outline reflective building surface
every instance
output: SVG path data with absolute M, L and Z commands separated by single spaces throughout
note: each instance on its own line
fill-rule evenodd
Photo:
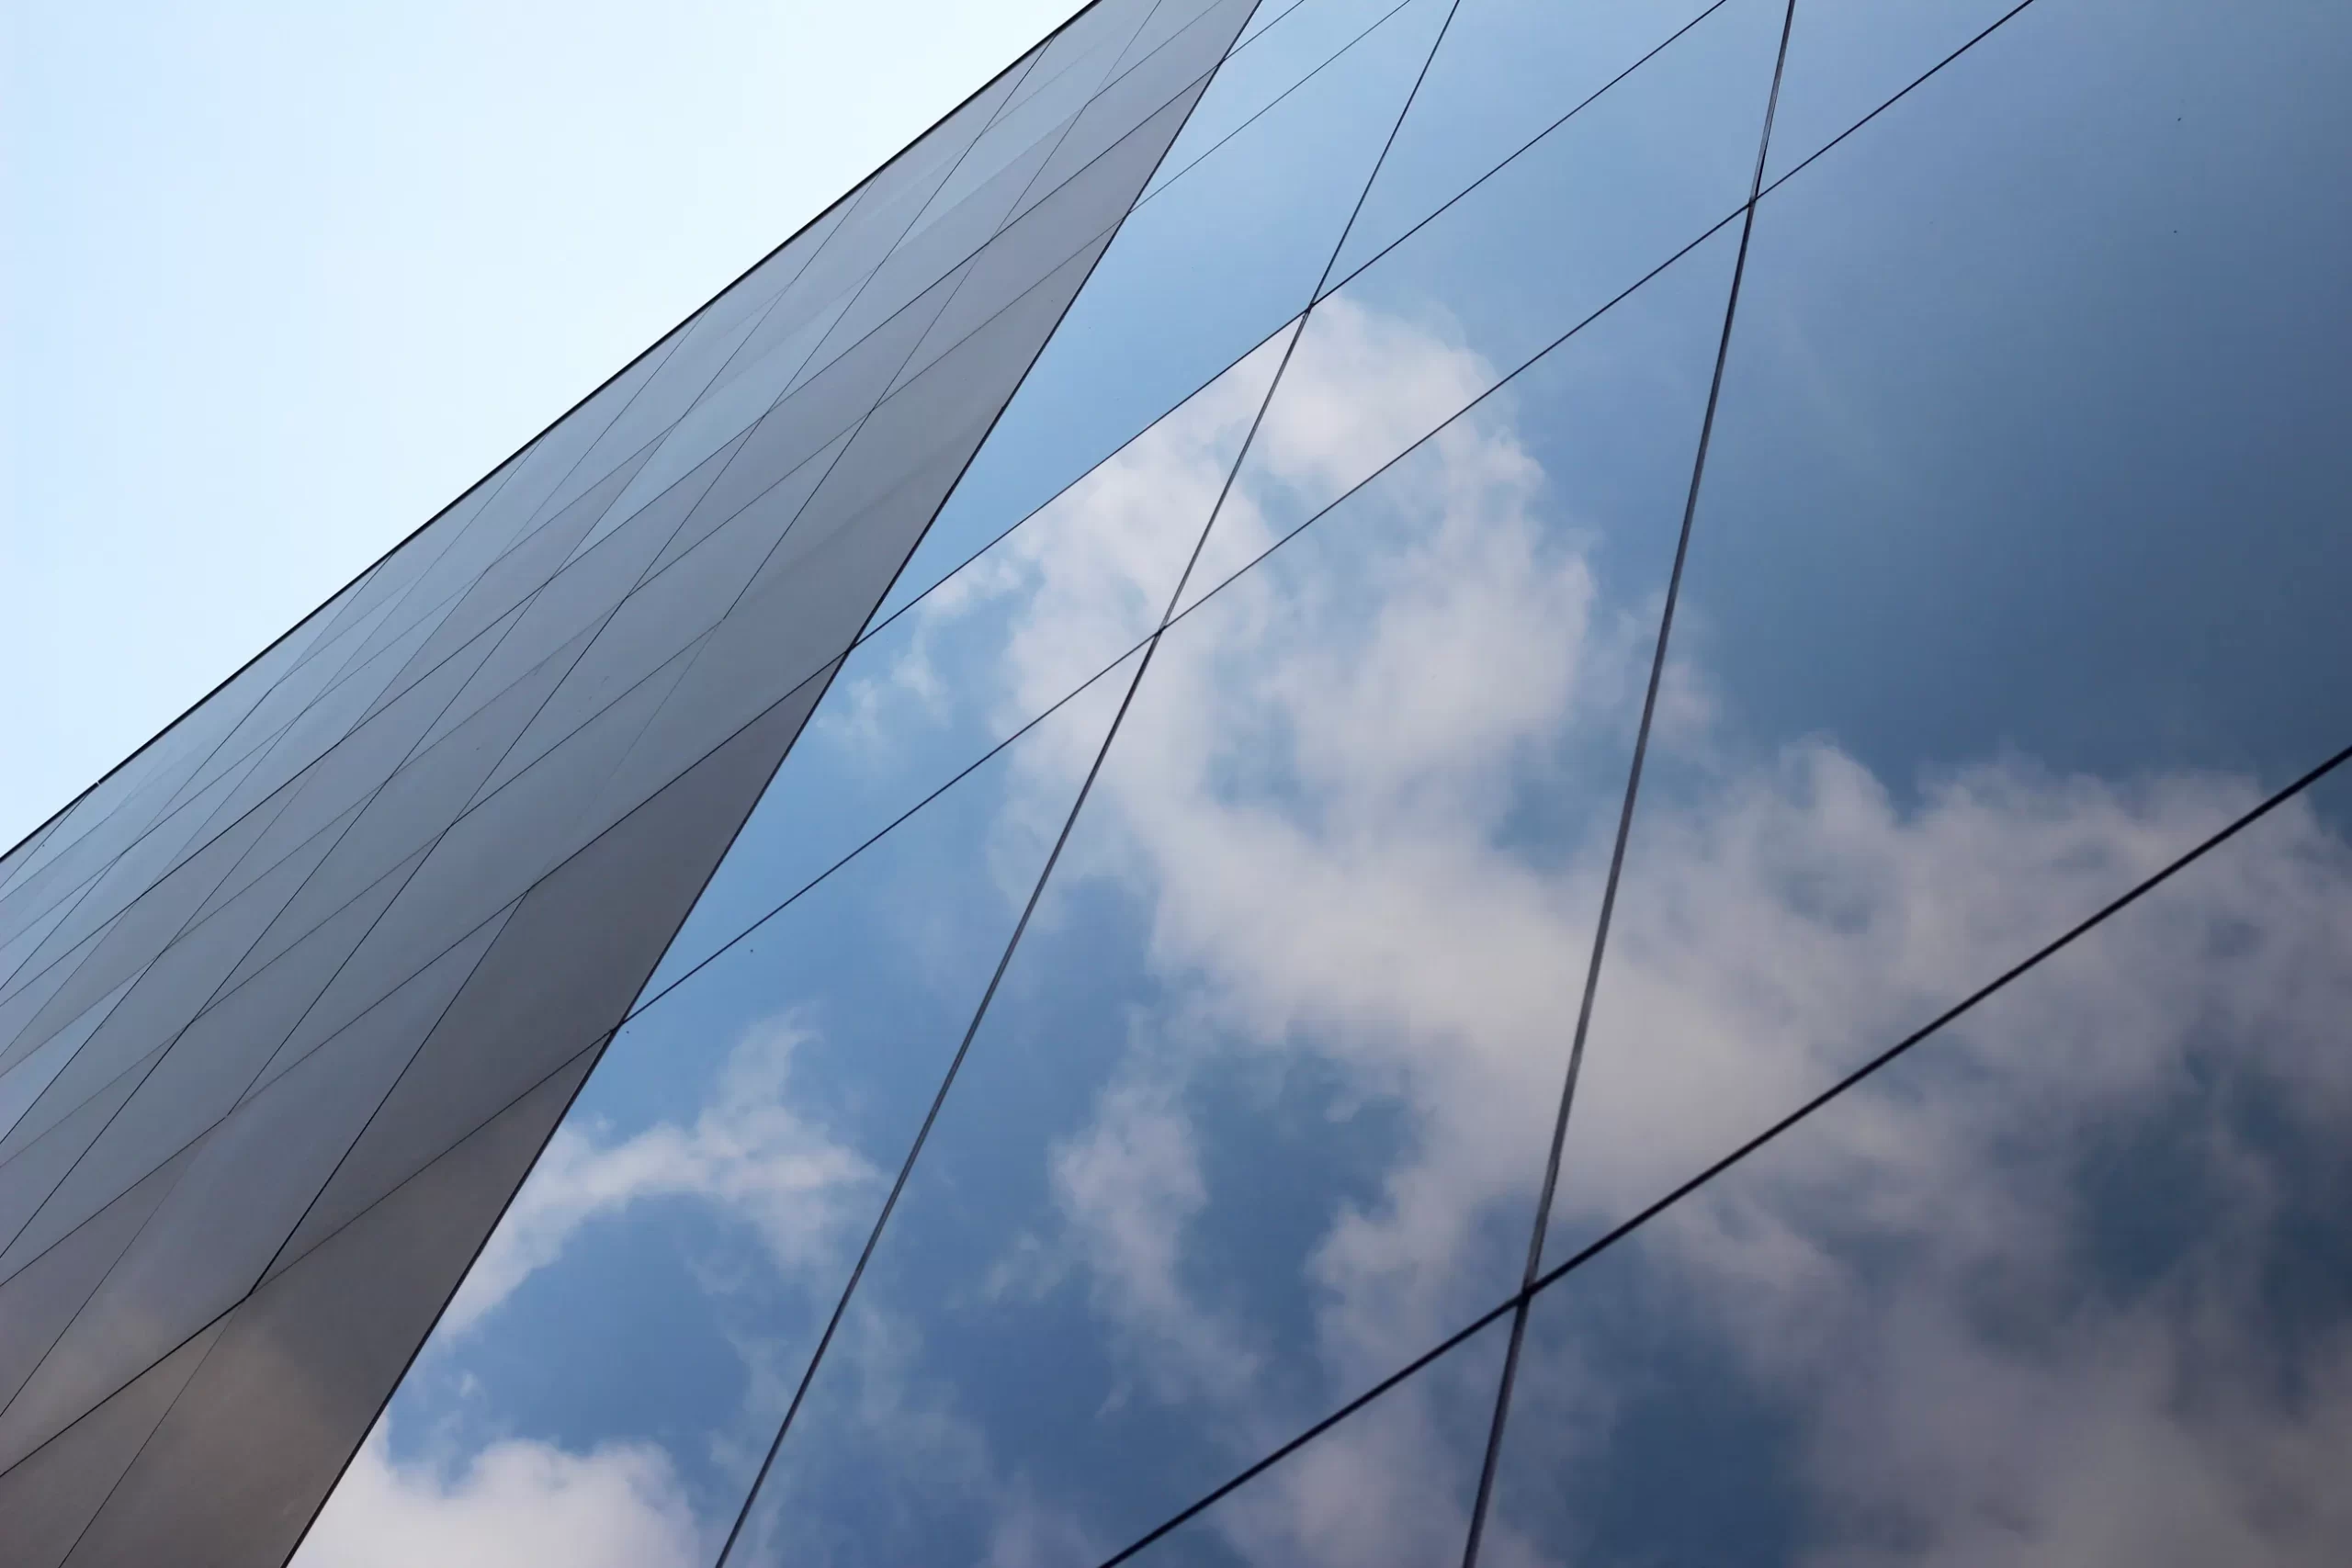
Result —
M 2352 11 L 2307 0 L 1097 0 L 0 861 L 0 1559 L 13 1564 L 1068 1565 L 2338 1563 L 2352 1551 Z

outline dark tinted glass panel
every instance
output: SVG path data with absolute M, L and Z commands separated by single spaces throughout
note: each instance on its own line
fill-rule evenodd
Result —
M 523 898 L 448 1009 L 409 1036 L 424 1042 L 327 1185 L 286 1251 L 296 1258 L 571 1056 L 592 1046 L 620 1018 L 722 852 L 728 830 L 748 809 L 799 723 L 800 714 L 780 708 L 752 726 L 564 863 Z M 614 921 L 605 912 L 625 899 L 640 913 L 635 921 Z
M 162 1562 L 229 1568 L 285 1560 L 320 1498 L 349 1458 L 372 1412 L 446 1297 L 448 1281 L 479 1244 L 587 1067 L 583 1058 L 567 1066 L 303 1261 L 262 1287 L 220 1325 L 215 1344 L 67 1560 L 92 1567 Z
M 234 1303 L 254 1284 L 407 1061 L 408 1053 L 465 975 L 479 949 L 458 949 L 277 1079 L 212 1130 L 190 1151 L 159 1209 L 96 1289 L 0 1420 L 0 1442 L 11 1447 L 44 1438 Z
M 11 1402 L 175 1184 L 184 1160 L 167 1161 L 0 1283 L 0 1406 Z
M 127 978 L 113 991 L 93 1002 L 85 1011 L 15 1062 L 0 1078 L 0 1139 L 6 1139 L 92 1033 L 105 1021 L 132 982 Z
M 183 1147 L 232 1107 L 325 977 L 320 974 L 297 975 L 291 964 L 229 993 L 199 1014 L 192 998 L 213 984 L 205 976 L 220 968 L 224 949 L 250 941 L 250 929 L 239 930 L 234 908 L 220 918 L 219 942 L 207 966 L 188 972 L 193 983 L 178 988 L 178 1006 L 140 1005 L 136 992 L 126 998 L 98 1032 L 83 1065 L 119 1066 L 160 1043 L 167 1047 L 158 1066 L 142 1075 L 137 1089 L 25 1231 L 0 1257 L 0 1269 L 26 1249 L 44 1246 L 119 1194 L 127 1184 Z M 89 1093 L 98 1086 L 96 1074 L 76 1074 Z M 61 1089 L 74 1081 L 61 1077 Z
M 305 1029 L 325 1033 L 347 1021 L 444 951 L 456 938 L 520 896 L 581 843 L 575 829 L 586 807 L 677 681 L 692 653 L 678 656 L 514 780 L 478 805 L 443 833 L 322 995 Z
M 0 1233 L 14 1238 L 100 1133 L 161 1054 L 161 1047 L 119 1075 L 41 1133 L 28 1135 L 20 1122 L 17 1133 L 25 1135 L 0 1161 Z
M 0 1531 L 9 1542 L 13 1561 L 28 1568 L 58 1568 L 209 1349 L 215 1331 L 208 1329 L 14 1467 L 0 1474 Z
M 2339 176 L 2328 152 L 2352 136 L 2352 109 L 2320 83 L 2352 57 L 2352 18 L 2290 7 L 2222 18 L 2198 7 L 2032 6 L 1761 203 L 1676 624 L 1669 682 L 1682 716 L 1654 737 L 1568 1145 L 1555 1247 L 1624 1214 L 1860 1057 L 1933 1017 L 2352 739 L 2352 712 L 2330 674 L 2346 652 L 2335 588 L 2352 570 L 2338 500 L 2352 474 L 2335 428 L 2350 413 L 2336 367 L 2352 343 L 2340 300 L 2352 240 L 2342 206 L 2302 197 Z M 1762 1019 L 1795 1055 L 1758 1051 Z

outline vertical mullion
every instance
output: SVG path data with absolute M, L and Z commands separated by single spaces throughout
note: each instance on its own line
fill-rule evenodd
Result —
M 1520 1288 L 1513 1305 L 1508 1343 L 1464 1551 L 1463 1568 L 1475 1568 L 1488 1511 L 1514 1384 L 1560 1169 L 1566 1130 L 1577 1083 L 1655 713 L 1724 373 L 1788 49 L 1797 0 L 1787 0 L 1747 198 L 1743 209 L 1740 239 L 1727 292 L 1722 328 L 1679 535 L 1593 940 Z

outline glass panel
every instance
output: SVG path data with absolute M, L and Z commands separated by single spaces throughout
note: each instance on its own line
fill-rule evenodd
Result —
M 1198 16 L 1145 53 L 1137 53 L 1075 118 L 1015 210 L 1023 210 L 1043 199 L 1166 105 L 1185 96 L 1213 72 L 1254 0 L 1219 0 L 1200 8 Z M 1155 11 L 1152 23 L 1180 8 L 1169 3 Z M 1138 44 L 1157 29 L 1148 22 Z
M 13 933 L 52 905 L 62 888 L 87 878 L 93 869 L 151 824 L 205 761 L 212 747 L 265 693 L 291 659 L 275 650 L 261 657 L 254 671 L 180 720 L 62 812 L 35 841 L 20 847 L 0 898 L 0 938 Z M 302 627 L 288 641 L 300 645 Z
M 2188 6 L 2032 7 L 1761 203 L 1675 626 L 1673 722 L 1653 737 L 1569 1137 L 1553 1248 L 1604 1228 L 1865 1055 L 1919 1026 L 2352 739 L 2338 671 L 2352 649 L 2335 584 L 2352 580 L 2352 536 L 2337 522 L 2352 473 L 2352 400 L 2339 369 L 2352 351 L 2352 210 L 2307 197 L 2341 175 L 2329 150 L 2352 139 L 2352 103 L 2328 86 L 2352 62 L 2352 15 L 2310 10 L 2220 15 Z M 1629 1138 L 1649 1156 L 1638 1179 L 1594 1165 Z M 1798 1055 L 1758 1054 L 1764 1022 Z
M 2340 942 L 2352 910 L 2351 798 L 2332 784 L 2333 801 L 2294 801 L 1921 1041 L 1917 1048 L 1662 1213 L 1535 1299 L 1489 1522 L 1492 1562 L 2328 1562 L 2352 1551 L 2352 1525 L 2337 1480 L 2352 1403 L 2352 1239 L 2342 1222 L 2352 1126 Z M 1759 1007 L 1738 1040 L 1746 1073 L 1803 1081 L 1815 1070 L 1804 1046 Z M 1631 1136 L 1612 1145 L 1616 1168 L 1640 1186 L 1647 1157 Z
M 709 389 L 750 333 L 761 324 L 781 292 L 803 272 L 850 204 L 836 203 L 726 289 L 647 355 L 658 366 L 554 498 L 554 505 L 604 479 L 626 454 L 650 443 L 673 425 Z
M 107 928 L 40 1011 L 27 1025 L 17 1043 L 41 1039 L 101 993 L 151 964 L 270 818 L 266 809 L 254 813 L 148 888 Z
M 171 1193 L 81 1310 L 0 1419 L 0 1453 L 44 1439 L 235 1303 L 252 1289 L 409 1062 L 416 1045 L 464 979 L 479 949 L 460 948 L 424 972 L 237 1109 L 198 1143 Z M 452 1129 L 451 1144 L 468 1129 Z
M 1675 546 L 1722 309 L 1723 266 L 1674 268 L 1171 626 L 1159 647 L 938 1122 L 785 1448 L 810 1478 L 774 1521 L 786 1561 L 894 1517 L 891 1558 L 979 1560 L 995 1521 L 985 1498 L 940 1488 L 926 1453 L 864 1441 L 861 1414 L 910 1388 L 1074 1538 L 1111 1549 L 1487 1308 L 1518 1283 L 1599 892 L 1598 864 L 1576 850 L 1619 813 L 1648 654 Z M 1400 328 L 1390 353 L 1320 393 L 1374 423 L 1384 399 L 1410 412 L 1460 348 Z M 1041 551 L 1041 627 L 1057 627 L 1120 590 L 1119 562 Z M 1091 759 L 1061 760 L 1070 787 Z M 1027 813 L 1052 830 L 1050 799 Z
M 169 1159 L 143 1179 L 130 1187 L 82 1224 L 0 1283 L 0 1406 L 12 1400 L 176 1182 L 182 1162 Z
M 39 853 L 43 843 L 70 813 L 71 802 L 68 810 L 58 814 L 36 827 L 0 860 L 0 898 L 4 898 L 7 888 Z
M 1508 1336 L 1508 1321 L 1490 1325 L 1206 1507 L 1121 1561 L 1149 1568 L 1450 1568 L 1461 1562 Z M 1059 1520 L 998 1499 L 998 1539 L 1053 1539 Z M 832 1456 L 819 1461 L 829 1484 L 855 1496 L 855 1476 L 831 1477 Z M 859 1436 L 869 1442 L 883 1437 L 874 1422 Z M 805 1488 L 815 1477 L 806 1470 L 790 1478 Z M 758 1553 L 738 1553 L 739 1564 L 764 1562 Z M 1089 1550 L 1086 1561 L 1107 1561 L 1109 1551 Z M 1099 1546 L 1126 1551 L 1129 1543 L 1104 1540 Z M 887 1539 L 889 1526 L 860 1525 Z M 836 1505 L 827 1511 L 836 1517 L 849 1511 Z
M 80 1224 L 145 1172 L 192 1143 L 233 1109 L 330 976 L 321 964 L 334 964 L 355 945 L 365 921 L 380 909 L 399 886 L 396 880 L 345 919 L 280 965 L 221 997 L 190 1022 L 173 1020 L 164 1055 L 0 1260 L 0 1269 Z
M 702 961 L 964 768 L 1136 648 L 1159 623 L 1281 355 L 1281 340 L 1265 345 L 1095 470 L 910 611 L 872 635 L 843 662 L 822 710 L 796 744 L 664 958 L 650 988 L 658 990 Z
M 345 1023 L 441 953 L 461 934 L 514 900 L 582 841 L 575 830 L 582 810 L 653 716 L 692 658 L 691 651 L 679 655 L 503 787 L 472 807 L 436 840 L 424 861 L 334 977 L 296 1038 L 319 1038 Z
M 1238 38 L 1234 52 L 1238 54 L 1243 47 L 1252 43 L 1258 36 L 1298 6 L 1303 0 L 1263 0 Z
M 136 979 L 129 977 L 18 1061 L 0 1077 L 0 1139 L 6 1138 L 95 1031 L 105 1021 Z M 12 1179 L 0 1174 L 0 1183 Z
M 931 270 L 933 276 L 982 244 L 1010 212 L 1059 141 L 1074 110 L 1056 99 L 1033 99 L 1026 105 L 1002 113 L 955 168 L 894 254 L 892 266 L 902 266 L 911 255 L 927 253 L 943 259 Z M 1046 117 L 1062 110 L 1059 118 Z
M 243 772 L 243 782 L 208 822 L 204 833 L 216 832 L 244 812 L 254 802 L 273 794 L 350 734 L 361 716 L 407 665 L 434 628 L 428 618 L 339 678 L 289 723 L 275 740 L 256 749 L 256 761 Z
M 0 987 L 6 987 L 17 979 L 25 963 L 73 908 L 72 898 L 59 898 L 50 908 L 17 934 L 0 945 Z M 0 995 L 14 995 L 14 989 L 0 989 Z
M 617 381 L 540 434 L 514 462 L 513 473 L 430 570 L 420 575 L 397 617 L 439 599 L 436 584 L 460 585 L 548 513 L 558 487 L 571 475 L 580 460 L 620 412 L 628 391 L 642 382 L 651 364 L 642 359 L 620 375 Z
M 363 1463 L 417 1485 L 426 1474 L 490 1474 L 518 1449 L 562 1469 L 621 1450 L 642 1456 L 649 1503 L 715 1542 L 740 1507 L 785 1404 L 978 998 L 1047 846 L 1030 823 L 1005 814 L 1050 759 L 1092 750 L 1125 686 L 1103 682 L 797 901 L 769 926 L 633 1020 L 619 1034 L 397 1394 Z M 368 1495 L 347 1480 L 313 1535 L 331 1542 L 362 1528 Z M 489 1550 L 496 1519 L 451 1517 L 451 1550 Z
M 952 271 L 987 237 L 985 233 L 971 235 L 965 246 L 943 248 L 934 235 L 922 243 L 910 243 L 910 230 L 921 209 L 960 164 L 971 142 L 1011 89 L 1012 77 L 1002 77 L 957 111 L 955 127 L 944 127 L 922 145 L 928 167 L 919 175 L 910 167 L 904 192 L 896 198 L 889 221 L 900 231 L 888 236 L 889 253 L 846 291 L 841 308 L 824 312 L 831 324 L 812 351 L 804 350 L 805 364 L 797 367 L 792 385 L 805 380 Z
M 176 815 L 198 795 L 212 791 L 220 779 L 232 773 L 249 773 L 294 723 L 333 686 L 356 645 L 347 641 L 296 664 L 254 704 L 175 796 L 168 815 Z M 251 799 L 241 795 L 236 798 L 238 811 Z M 388 676 L 396 666 L 383 666 L 379 672 Z M 282 783 L 285 775 L 280 773 L 274 782 Z
M 882 613 L 895 613 L 1278 331 L 1306 301 L 1437 29 L 1442 8 L 1415 0 L 1311 83 L 1203 161 L 1195 170 L 1133 210 L 932 527 L 921 555 L 901 576 Z
M 254 977 L 234 1000 L 250 1011 L 296 1014 L 293 1029 L 276 1031 L 277 1047 L 243 1092 L 248 1097 L 265 1089 L 339 1032 L 312 1006 L 368 931 L 384 902 L 397 892 L 415 867 L 404 862 L 368 892 L 309 934 L 276 964 Z M 513 912 L 511 905 L 495 912 L 461 936 L 426 965 L 424 973 L 465 975 Z M 282 994 L 279 998 L 245 995 L 267 987 Z M 205 1029 L 210 1022 L 209 1013 L 196 1027 Z
M 10 1043 L 0 1050 L 0 1071 L 14 1066 L 44 1042 L 42 1038 L 28 1037 L 24 1026 L 40 1011 L 101 938 L 102 932 L 86 939 L 82 946 L 65 954 L 0 1003 L 0 1037 Z
M 789 335 L 774 344 L 695 405 L 665 435 L 653 457 L 581 547 L 583 551 L 761 420 L 847 301 L 845 295 Z
M 1010 144 L 1023 147 L 1077 111 L 1105 82 L 1159 0 L 1105 0 L 1080 12 L 1054 35 L 1040 52 L 1035 65 L 1015 88 L 986 138 L 975 147 L 976 153 L 986 152 L 991 141 L 1008 137 Z
M 602 626 L 645 574 L 681 521 L 676 504 L 647 508 L 570 563 L 531 600 L 514 626 L 482 667 L 481 687 L 493 691 L 537 668 L 551 651 Z M 494 788 L 520 766 L 510 751 L 500 770 L 494 770 L 486 788 Z
M 1838 136 L 1920 74 L 2017 7 L 2017 0 L 1944 0 L 1928 6 L 1888 6 L 1866 0 L 1802 0 L 1795 9 L 1766 181 L 1773 181 Z M 2123 14 L 2104 3 L 2098 8 L 2120 19 Z
M 232 908 L 209 924 L 226 928 L 223 940 L 185 943 L 197 957 L 182 960 L 177 945 L 137 981 L 20 1126 L 20 1134 L 43 1128 L 102 1090 L 110 1094 L 135 1065 L 141 1089 L 152 1071 L 155 1050 L 167 1050 L 239 952 L 256 920 L 266 917 L 267 907 L 250 912 Z M 198 1128 L 187 1128 L 158 1148 L 138 1137 L 141 1129 L 169 1123 L 186 1108 L 165 1093 L 182 1073 L 176 1066 L 156 1093 L 110 1117 L 107 1135 L 89 1151 L 99 1166 L 77 1170 L 59 1190 L 59 1201 L 73 1205 L 64 1211 L 49 1210 L 18 1237 L 21 1243 L 56 1235 L 119 1190 L 122 1183 L 108 1171 L 141 1172 L 181 1145 Z M 218 1046 L 217 1026 L 255 1018 L 251 1008 L 259 1003 L 264 1017 L 284 1006 L 295 1012 L 324 985 L 330 971 L 302 970 L 295 960 L 303 957 L 330 964 L 341 961 L 398 889 L 401 880 L 390 877 L 319 931 L 307 953 L 300 944 L 279 971 L 254 980 L 263 991 L 241 993 L 227 1014 L 195 1031 L 199 1044 Z M 275 1040 L 236 1041 L 231 1050 L 254 1049 L 265 1056 Z M 195 1057 L 182 1066 L 204 1066 Z
M 284 801 L 222 885 L 250 880 L 256 871 L 275 865 L 293 846 L 310 841 L 328 822 L 341 819 L 381 789 L 497 645 L 504 623 L 484 631 L 349 730 L 283 789 Z
M 1250 48 L 1236 51 L 1219 66 L 1215 79 L 1147 191 L 1157 191 L 1332 61 L 1396 10 L 1404 0 L 1306 0 Z
M 1066 258 L 1083 254 L 1098 257 L 1131 205 L 1134 194 L 1183 122 L 1201 83 L 1198 79 L 1010 223 L 974 262 L 897 379 L 901 384 L 919 375 L 953 345 L 989 320 Z
M 550 1079 L 314 1254 L 256 1290 L 220 1327 L 217 1342 L 90 1526 L 76 1551 L 90 1565 L 170 1562 L 217 1565 L 282 1562 L 291 1554 L 307 1518 L 352 1455 L 368 1417 L 423 1337 L 456 1276 L 479 1245 L 585 1070 L 584 1057 Z
M 1543 0 L 1463 0 L 1341 252 L 1334 277 L 1344 277 L 1557 124 L 1646 58 L 1725 6 L 1720 0 L 1640 0 L 1635 4 L 1560 6 Z M 1738 89 L 1731 104 L 1714 106 L 1689 81 L 1663 87 L 1685 116 L 1711 121 L 1735 110 L 1747 134 L 1740 192 L 1751 169 L 1764 90 L 1745 79 L 1752 65 L 1733 66 Z M 1776 45 L 1782 7 L 1770 4 L 1769 20 L 1742 19 L 1733 25 L 1743 37 L 1769 26 Z M 1574 210 L 1615 210 L 1639 181 L 1628 179 L 1603 208 L 1580 200 Z
M 1783 10 L 1779 0 L 1734 0 L 1337 290 L 1307 320 L 1291 368 L 1268 408 L 1264 435 L 1245 462 L 1240 484 L 1261 498 L 1276 534 L 1311 514 L 1403 447 L 1702 237 L 1740 206 L 1748 189 Z M 1345 434 L 1333 430 L 1330 393 L 1399 352 L 1383 334 L 1405 323 L 1448 337 L 1463 350 L 1445 378 L 1426 381 L 1409 416 L 1400 402 L 1366 404 L 1395 427 L 1382 431 L 1362 414 L 1346 415 Z M 1221 524 L 1212 534 L 1193 591 L 1205 591 L 1262 547 L 1248 528 Z
M 198 831 L 223 801 L 234 796 L 243 774 L 232 772 L 190 800 L 99 867 L 85 886 L 64 896 L 73 907 L 22 964 L 9 994 L 27 989 L 69 950 L 78 948 L 86 937 L 127 914 L 132 925 L 152 930 L 153 942 L 139 956 L 151 955 L 234 862 L 235 855 L 210 846 L 222 840 Z M 268 821 L 267 807 L 231 829 L 239 849 Z M 179 857 L 192 841 L 201 845 L 202 864 L 192 865 Z M 200 892 L 195 887 L 209 873 Z
M 1059 266 L 919 377 L 874 409 L 796 521 L 719 626 L 668 705 L 617 771 L 590 818 L 613 821 L 695 758 L 804 685 L 809 676 L 840 657 L 980 443 L 1085 275 L 1092 257 L 1082 254 Z
M 546 638 L 535 636 L 511 648 L 503 645 L 453 702 L 423 743 L 431 747 L 440 737 L 486 709 L 522 672 L 537 671 L 546 663 Z M 694 510 L 741 445 L 731 443 L 663 493 L 629 524 L 652 533 L 668 532 L 667 550 L 698 526 Z M 593 619 L 560 647 L 571 649 L 579 638 L 593 636 L 596 624 Z M 538 663 L 526 662 L 526 654 L 541 652 Z M 568 669 L 576 650 L 560 666 Z M 659 513 L 662 521 L 656 522 L 649 514 Z
M 173 810 L 179 802 L 209 784 L 227 764 L 217 756 L 224 739 L 291 667 L 316 632 L 322 611 L 264 653 L 222 689 L 176 722 L 106 784 L 124 781 L 129 793 L 101 815 L 87 816 L 78 805 L 43 840 L 40 853 L 28 858 L 0 905 L 0 931 L 16 930 L 30 913 L 51 902 L 68 881 L 78 881 Z M 80 863 L 79 873 L 67 870 L 61 863 L 69 856 Z
M 304 1219 L 280 1259 L 295 1258 L 428 1163 L 545 1075 L 607 1035 L 639 990 L 797 728 L 797 716 L 780 715 L 747 728 L 614 827 L 578 850 L 524 896 L 454 1002 L 422 1032 L 404 1070 Z M 626 904 L 634 918 L 617 921 L 610 912 Z
M 590 634 L 582 633 L 481 709 L 473 718 L 414 759 L 360 807 L 356 821 L 328 848 L 315 873 L 307 879 L 242 961 L 232 984 L 268 964 L 331 920 L 343 918 L 355 899 L 445 831 L 562 673 L 577 659 Z
M 8 1152 L 0 1186 L 0 1234 L 13 1237 L 97 1135 L 161 1051 L 157 1052 L 119 1077 L 40 1136 Z
M 0 1474 L 0 1529 L 10 1543 L 13 1562 L 23 1568 L 59 1568 L 209 1348 L 214 1330 L 205 1331 L 17 1466 Z
M 657 388 L 673 389 L 682 377 L 672 371 L 668 362 L 714 311 L 710 305 L 646 350 L 616 378 L 615 385 L 598 391 L 597 399 L 618 398 L 619 410 L 539 510 L 543 521 L 533 525 L 517 545 L 543 532 L 547 524 L 571 508 L 583 494 L 608 482 L 613 472 L 640 451 L 674 418 L 682 406 L 666 408 Z
M 574 547 L 592 528 L 600 529 L 620 493 L 651 455 L 650 443 L 621 462 L 614 470 L 492 563 L 437 623 L 435 631 L 376 705 L 393 700 L 408 687 L 533 597 L 576 552 Z
M 729 516 L 857 423 L 874 408 L 955 288 L 964 270 L 958 268 L 777 401 L 752 428 L 699 505 Z
M 714 627 L 738 598 L 823 479 L 831 471 L 849 438 L 845 434 L 742 507 L 675 562 L 639 582 L 594 631 L 593 639 L 506 754 L 486 790 L 527 765 L 648 673 Z M 684 525 L 690 529 L 707 514 L 698 511 Z
M 45 1127 L 129 1064 L 180 1032 L 212 997 L 268 921 L 333 840 L 326 833 L 322 841 L 290 857 L 275 874 L 257 882 L 247 893 L 180 935 L 152 962 L 142 962 L 108 1005 L 96 1032 L 87 1032 L 88 1049 L 73 1051 L 70 1068 L 62 1060 L 55 1089 L 27 1121 L 29 1128 Z M 176 1144 L 154 1153 L 158 1159 Z
M 511 536 L 517 541 L 529 536 L 582 494 L 606 480 L 613 467 L 644 444 L 643 436 L 632 441 L 615 431 L 663 367 L 677 336 L 674 332 L 630 361 L 567 413 L 537 440 L 554 447 L 558 434 L 562 435 L 561 477 L 537 502 Z M 518 466 L 517 488 L 531 482 L 531 476 Z
M 1143 62 L 1164 50 L 1169 43 L 1193 30 L 1202 18 L 1229 10 L 1231 0 L 1155 0 L 1136 36 L 1126 44 L 1112 72 L 1114 83 L 1133 72 Z M 1214 64 L 1247 21 L 1251 6 L 1241 6 L 1239 14 L 1224 17 L 1216 23 L 1207 63 Z
M 812 378 L 842 353 L 865 340 L 876 323 L 873 318 L 817 353 L 810 349 L 827 333 L 817 321 L 829 326 L 853 305 L 954 165 L 959 153 L 982 130 L 1001 89 L 990 89 L 927 137 L 881 171 L 864 187 L 805 272 L 783 294 L 767 319 L 740 351 L 734 365 L 775 364 L 790 388 Z M 906 303 L 903 298 L 885 303 L 884 315 L 896 314 Z M 781 340 L 797 346 L 779 357 L 771 347 Z M 915 280 L 916 294 L 938 282 L 935 276 Z M 734 367 L 720 375 L 718 386 L 723 391 Z

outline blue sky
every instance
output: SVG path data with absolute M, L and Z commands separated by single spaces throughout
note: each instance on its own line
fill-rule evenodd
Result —
M 389 10 L 247 1 L 217 6 L 12 6 L 5 58 L 6 351 L 0 354 L 0 844 L 13 842 L 1077 7 L 1068 0 L 884 0 L 854 6 L 696 0 L 682 6 L 431 3 Z

